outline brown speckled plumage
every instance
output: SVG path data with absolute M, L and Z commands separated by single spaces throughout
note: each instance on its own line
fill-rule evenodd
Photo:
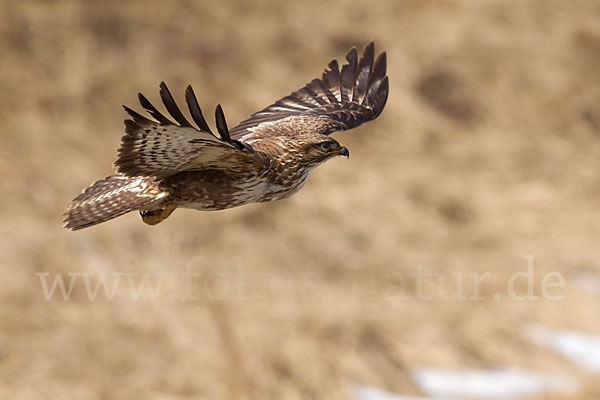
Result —
M 139 94 L 140 105 L 154 118 L 150 119 L 124 106 L 131 119 L 125 120 L 125 131 L 115 164 L 118 173 L 94 183 L 67 205 L 64 222 L 66 228 L 77 230 L 100 223 L 134 210 L 140 210 L 144 223 L 155 224 L 168 217 L 175 208 L 182 207 L 206 210 L 220 210 L 250 203 L 277 200 L 289 197 L 301 189 L 313 168 L 335 156 L 349 155 L 348 150 L 328 135 L 333 132 L 351 129 L 378 116 L 384 108 L 388 93 L 388 79 L 386 75 L 386 55 L 382 52 L 375 60 L 373 43 L 369 43 L 359 60 L 356 48 L 351 49 L 346 58 L 348 62 L 340 69 L 336 60 L 332 61 L 320 80 L 315 79 L 305 86 L 253 115 L 229 131 L 221 107 L 217 106 L 215 114 L 218 136 L 213 134 L 205 120 L 192 89 L 188 85 L 185 98 L 191 116 L 197 127 L 191 124 L 177 106 L 164 82 L 160 86 L 160 97 L 173 122 L 154 107 L 143 95 Z

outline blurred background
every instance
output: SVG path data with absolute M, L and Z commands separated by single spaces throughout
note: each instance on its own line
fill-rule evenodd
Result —
M 2 0 L 0 11 L 0 222 L 0 397 L 15 399 L 56 398 L 101 399 L 159 398 L 164 399 L 318 399 L 483 398 L 499 398 L 496 391 L 466 392 L 474 375 L 512 399 L 598 399 L 600 392 L 600 256 L 597 245 L 600 234 L 600 2 L 592 0 L 557 1 L 397 0 L 374 2 L 336 1 L 65 1 Z M 321 74 L 331 58 L 341 60 L 352 45 L 361 48 L 371 40 L 388 53 L 390 93 L 386 109 L 376 121 L 335 136 L 351 150 L 352 158 L 334 160 L 316 170 L 303 190 L 289 200 L 217 212 L 178 211 L 157 227 L 146 226 L 135 212 L 90 229 L 71 233 L 60 226 L 65 205 L 91 182 L 109 174 L 123 130 L 123 103 L 137 109 L 137 92 L 158 103 L 158 84 L 163 79 L 181 104 L 186 84 L 192 84 L 211 127 L 214 107 L 222 103 L 230 126 Z M 527 387 L 506 393 L 516 379 Z M 56 278 L 65 280 L 66 301 Z

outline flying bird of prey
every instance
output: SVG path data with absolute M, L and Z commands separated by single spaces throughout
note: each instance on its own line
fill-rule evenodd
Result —
M 163 221 L 178 207 L 206 210 L 220 210 L 256 202 L 264 202 L 288 198 L 300 190 L 315 167 L 336 156 L 349 156 L 349 150 L 329 135 L 334 132 L 351 129 L 378 116 L 384 108 L 388 95 L 388 78 L 386 74 L 386 52 L 375 58 L 373 41 L 365 47 L 360 59 L 356 47 L 346 54 L 347 63 L 340 68 L 336 60 L 331 61 L 320 79 L 314 79 L 305 86 L 256 113 L 229 130 L 220 104 L 216 107 L 215 116 L 218 136 L 211 131 L 201 111 L 191 86 L 186 88 L 185 99 L 195 126 L 183 115 L 163 81 L 160 85 L 160 97 L 173 121 L 165 116 L 142 95 L 138 96 L 141 105 L 153 119 L 148 118 L 125 106 L 130 119 L 125 120 L 125 131 L 115 164 L 117 173 L 95 182 L 69 203 L 65 213 L 64 227 L 76 230 L 95 225 L 138 209 L 144 222 L 153 225 Z

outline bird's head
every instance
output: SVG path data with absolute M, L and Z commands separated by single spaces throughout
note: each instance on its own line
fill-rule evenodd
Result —
M 305 135 L 298 141 L 298 145 L 296 148 L 298 155 L 298 161 L 308 168 L 313 168 L 330 159 L 337 156 L 344 156 L 349 157 L 349 150 L 333 138 L 329 136 L 318 134 L 312 134 L 310 135 Z

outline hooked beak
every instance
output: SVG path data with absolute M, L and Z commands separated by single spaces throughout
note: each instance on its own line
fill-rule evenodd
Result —
M 348 158 L 350 154 L 347 148 L 342 145 L 340 145 L 341 147 L 339 151 L 339 154 Z

